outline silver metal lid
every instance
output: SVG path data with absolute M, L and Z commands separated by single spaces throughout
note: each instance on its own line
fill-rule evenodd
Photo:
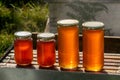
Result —
M 39 33 L 37 36 L 37 38 L 48 39 L 54 38 L 56 36 L 52 33 Z
M 99 29 L 104 27 L 104 23 L 103 22 L 95 21 L 87 21 L 89 22 L 85 22 L 82 24 L 83 28 L 92 29 Z
M 32 35 L 30 32 L 26 31 L 18 31 L 20 32 L 16 32 L 13 34 L 17 37 L 28 37 Z
M 74 19 L 63 19 L 65 20 L 61 20 L 57 21 L 57 24 L 63 26 L 70 26 L 79 24 L 79 21 Z

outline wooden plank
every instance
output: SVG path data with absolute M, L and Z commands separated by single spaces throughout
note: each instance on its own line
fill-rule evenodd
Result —
M 119 46 L 120 42 L 120 36 L 104 36 L 104 52 L 107 53 L 120 53 L 120 44 Z M 79 47 L 80 53 L 82 50 L 82 43 L 83 43 L 82 39 L 82 35 L 79 35 L 79 44 L 80 42 Z M 34 45 L 33 43 L 34 49 L 36 49 L 36 41 L 37 33 L 34 33 L 33 36 L 33 41 Z M 56 42 L 56 51 L 58 49 L 58 45 L 57 47 L 58 43 L 57 39 L 58 35 L 56 32 L 55 36 L 56 34 L 55 38 Z
M 101 73 L 113 74 L 120 75 L 120 54 L 108 53 L 103 54 L 105 55 L 104 63 L 104 67 L 102 72 Z M 0 67 L 16 68 L 18 68 L 18 67 L 15 62 L 14 57 L 14 50 L 10 50 L 12 51 L 8 54 L 7 58 L 6 56 L 2 63 L 0 63 Z M 29 68 L 34 69 L 35 69 L 39 70 L 40 68 L 37 62 L 37 57 L 36 50 L 33 50 L 33 55 L 34 53 L 33 57 L 34 55 L 32 63 L 32 67 Z M 81 51 L 79 55 L 80 57 L 80 61 L 78 67 L 78 71 L 80 71 L 84 72 L 84 68 L 82 66 L 82 53 Z M 54 69 L 60 71 L 60 68 L 58 62 L 58 53 L 56 50 L 56 63 L 54 65 Z M 21 68 L 23 68 L 22 66 Z
M 120 44 L 119 46 L 120 42 L 120 37 L 118 36 L 104 36 L 104 52 L 107 53 L 120 53 Z M 82 39 L 82 35 L 79 35 L 79 49 L 81 53 L 82 49 L 82 43 L 83 43 Z M 57 36 L 58 34 L 56 32 L 56 39 L 55 37 L 56 41 L 56 51 L 58 49 L 57 46 Z
M 120 53 L 120 44 L 119 46 L 120 42 L 120 37 L 118 36 L 104 36 L 104 52 L 107 53 Z M 80 49 L 81 52 L 82 50 L 82 35 L 79 35 L 79 39 L 80 45 L 79 43 Z

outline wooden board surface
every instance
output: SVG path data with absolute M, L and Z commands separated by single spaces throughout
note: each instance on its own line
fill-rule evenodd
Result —
M 112 53 L 105 53 L 104 56 L 104 67 L 103 71 L 102 71 L 98 73 L 107 74 L 120 75 L 120 54 Z M 37 61 L 37 57 L 36 50 L 33 50 L 33 55 L 34 53 L 33 57 L 34 57 L 31 65 L 26 67 L 21 67 L 16 65 L 14 58 L 14 50 L 11 50 L 10 52 L 3 60 L 0 64 L 0 67 L 3 68 L 20 68 L 33 69 L 37 70 L 42 69 L 38 66 Z M 80 61 L 78 66 L 78 70 L 74 71 L 77 72 L 81 72 L 86 73 L 88 72 L 85 72 L 83 67 L 82 66 L 82 52 L 79 53 L 80 59 Z M 58 54 L 56 50 L 56 64 L 55 62 L 54 67 L 48 69 L 53 70 L 61 71 L 58 63 Z

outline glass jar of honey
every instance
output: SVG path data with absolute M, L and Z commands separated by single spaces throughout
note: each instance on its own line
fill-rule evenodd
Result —
M 88 21 L 90 22 L 86 22 L 82 24 L 83 28 L 83 67 L 84 67 L 86 71 L 101 71 L 103 69 L 104 63 L 104 23 L 97 21 Z
M 70 19 L 66 19 L 64 20 L 60 20 L 57 22 L 58 26 L 57 31 L 58 29 L 58 53 L 59 65 L 61 69 L 66 70 L 73 70 L 77 69 L 79 62 L 79 28 L 78 26 L 79 22 L 78 20 Z
M 37 36 L 37 40 L 38 38 L 37 43 L 37 61 L 40 67 L 44 68 L 48 68 L 53 66 L 55 62 L 55 38 L 54 40 L 55 36 L 53 33 L 39 33 Z
M 23 66 L 30 65 L 33 59 L 33 51 L 32 53 L 33 49 L 31 36 L 32 34 L 30 32 L 24 31 L 21 31 L 17 32 L 13 35 L 15 35 L 14 46 L 14 52 L 15 50 L 14 55 L 15 53 L 14 57 L 16 62 L 16 64 Z

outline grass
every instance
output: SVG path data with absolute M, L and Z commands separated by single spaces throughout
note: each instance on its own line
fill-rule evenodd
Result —
M 0 34 L 0 57 L 4 54 L 5 50 L 7 50 L 8 47 L 12 44 L 14 40 L 13 39 L 13 35 L 4 34 Z

